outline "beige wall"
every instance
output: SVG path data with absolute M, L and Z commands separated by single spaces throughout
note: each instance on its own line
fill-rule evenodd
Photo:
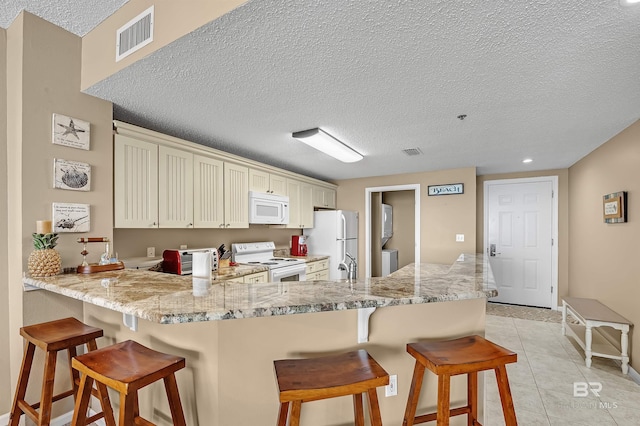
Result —
M 114 249 L 118 254 L 120 258 L 125 258 L 146 256 L 146 247 L 155 247 L 157 257 L 162 256 L 162 251 L 166 249 L 175 249 L 184 244 L 191 248 L 217 247 L 224 243 L 229 251 L 232 243 L 263 241 L 274 241 L 277 249 L 290 249 L 291 235 L 301 235 L 303 231 L 294 229 L 284 229 L 270 228 L 264 225 L 250 225 L 249 229 L 228 229 L 224 230 L 214 229 L 124 229 L 114 229 Z
M 5 30 L 0 28 L 0 100 L 5 100 L 0 103 L 0 200 L 5 200 L 0 205 L 0 249 L 0 302 L 0 343 L 0 379 L 0 383 L 10 383 L 10 356 L 9 345 L 5 344 L 9 339 L 9 331 L 8 327 L 10 315 L 7 270 L 7 255 L 8 251 L 7 238 L 8 227 L 7 214 L 7 148 L 7 101 L 6 51 L 7 43 L 7 34 Z M 7 412 L 10 406 L 11 391 L 9 386 L 0 386 L 0 414 Z
M 538 177 L 547 176 L 558 176 L 558 296 L 560 301 L 562 297 L 569 294 L 569 270 L 568 266 L 569 242 L 569 169 L 559 169 L 557 170 L 547 170 L 516 173 L 485 175 L 477 177 L 477 198 L 476 221 L 476 252 L 483 252 L 484 236 L 484 182 L 490 180 L 513 179 Z
M 26 269 L 26 259 L 33 248 L 31 235 L 35 230 L 35 221 L 41 219 L 51 219 L 52 202 L 86 203 L 91 205 L 91 231 L 83 236 L 101 236 L 112 237 L 112 104 L 79 92 L 81 43 L 80 38 L 29 13 L 22 13 L 7 31 L 7 132 L 9 144 L 7 164 L 10 177 L 8 195 L 8 244 L 12 249 L 5 257 L 9 262 L 8 277 L 1 283 L 8 289 L 9 323 L 1 322 L 9 339 L 10 352 L 11 388 L 16 383 L 23 343 L 18 332 L 20 326 L 68 316 L 83 317 L 82 303 L 38 291 L 23 293 L 21 283 L 22 271 Z M 52 116 L 55 112 L 91 122 L 91 149 L 86 151 L 51 144 Z M 78 192 L 53 189 L 53 158 L 87 162 L 92 165 L 92 187 L 90 192 Z M 57 248 L 63 258 L 63 266 L 76 266 L 81 262 L 80 247 L 75 241 L 80 234 L 61 234 Z M 60 407 L 59 411 L 67 411 L 69 407 Z
M 454 338 L 469 334 L 485 334 L 485 299 L 456 301 L 377 308 L 370 319 L 369 342 L 357 344 L 357 311 L 353 310 L 182 324 L 162 325 L 140 320 L 138 332 L 132 332 L 122 325 L 122 317 L 119 313 L 91 305 L 86 306 L 87 321 L 104 329 L 106 337 L 99 342 L 100 346 L 131 338 L 154 349 L 186 357 L 187 367 L 176 374 L 188 425 L 268 425 L 276 422 L 278 407 L 278 394 L 273 372 L 273 360 L 317 356 L 365 348 L 389 373 L 398 375 L 398 396 L 385 397 L 383 389 L 377 390 L 384 425 L 400 425 L 405 408 L 414 362 L 405 350 L 406 343 L 426 339 Z M 303 405 L 301 425 L 309 426 L 353 424 L 352 399 L 337 398 Z M 169 414 L 164 391 L 159 383 L 141 390 L 141 415 L 162 425 L 167 423 L 157 421 Z M 427 374 L 418 409 L 423 412 L 437 404 L 437 380 L 433 374 Z M 466 380 L 461 376 L 452 380 L 452 405 L 460 406 L 466 395 Z M 466 418 L 452 419 L 452 425 L 466 424 Z
M 596 298 L 637 325 L 632 329 L 631 346 L 631 364 L 636 371 L 640 371 L 640 340 L 639 336 L 640 312 L 638 305 L 640 298 L 640 288 L 637 265 L 640 243 L 640 120 L 569 168 L 569 189 L 571 196 L 569 202 L 569 243 L 571 249 L 569 255 L 569 296 Z M 620 191 L 628 191 L 628 222 L 619 224 L 604 224 L 603 219 L 603 195 Z
M 338 207 L 347 210 L 356 210 L 361 212 L 359 227 L 359 264 L 364 266 L 365 240 L 365 188 L 376 187 L 415 184 L 420 184 L 420 235 L 421 261 L 450 264 L 463 252 L 474 252 L 476 247 L 476 224 L 475 220 L 476 198 L 476 181 L 475 168 L 464 168 L 439 171 L 385 176 L 337 181 L 338 189 Z M 427 196 L 427 185 L 449 184 L 450 183 L 464 183 L 464 195 Z M 465 234 L 465 242 L 457 243 L 454 236 L 458 233 Z
M 183 1 L 171 1 L 129 0 L 125 5 L 83 37 L 82 68 L 82 89 L 85 89 L 122 69 L 203 25 L 216 19 L 246 2 L 245 0 L 190 1 L 187 8 Z M 154 38 L 153 42 L 116 63 L 115 59 L 116 45 L 116 31 L 131 20 L 146 10 L 154 4 Z

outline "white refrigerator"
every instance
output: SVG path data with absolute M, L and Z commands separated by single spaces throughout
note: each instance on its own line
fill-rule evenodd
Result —
M 339 270 L 338 267 L 343 262 L 348 265 L 349 260 L 345 253 L 348 253 L 357 260 L 358 240 L 358 212 L 354 211 L 338 210 L 333 211 L 318 211 L 314 212 L 314 228 L 305 228 L 302 233 L 307 237 L 306 241 L 308 253 L 314 255 L 327 255 L 330 257 L 329 262 L 329 278 L 332 280 L 343 279 L 347 279 L 347 271 Z

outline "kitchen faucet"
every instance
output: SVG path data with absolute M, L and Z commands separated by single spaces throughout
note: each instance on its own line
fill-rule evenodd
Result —
M 357 275 L 357 262 L 355 258 L 347 252 L 346 253 L 345 252 L 347 258 L 348 257 L 350 261 L 348 265 L 344 262 L 341 262 L 338 267 L 339 270 L 346 270 L 347 272 L 347 279 L 350 281 L 355 280 Z

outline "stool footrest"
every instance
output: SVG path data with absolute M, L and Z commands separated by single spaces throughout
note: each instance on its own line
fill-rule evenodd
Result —
M 437 421 L 437 413 L 433 413 L 426 414 L 415 417 L 414 424 L 424 423 L 431 421 Z M 466 406 L 464 407 L 455 408 L 450 410 L 450 417 L 467 414 L 471 412 L 471 406 Z M 481 424 L 476 421 L 476 426 L 481 426 Z

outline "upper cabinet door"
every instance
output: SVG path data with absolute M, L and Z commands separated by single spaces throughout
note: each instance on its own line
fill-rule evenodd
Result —
M 180 150 L 163 146 L 159 146 L 159 155 L 158 164 L 159 186 L 158 190 L 159 222 L 161 228 L 192 228 L 194 220 L 193 215 L 193 154 Z
M 270 189 L 270 184 L 269 173 L 259 170 L 253 169 L 249 169 L 249 190 L 252 191 L 264 193 L 268 193 Z
M 194 227 L 199 228 L 221 228 L 225 226 L 224 215 L 224 165 L 223 161 L 216 159 L 198 155 L 194 155 Z
M 279 195 L 287 195 L 287 178 L 283 176 L 275 174 L 270 174 L 270 189 L 271 193 Z
M 114 142 L 114 224 L 116 228 L 158 228 L 158 145 L 116 134 Z
M 232 163 L 225 162 L 224 167 L 224 188 L 225 228 L 249 228 L 248 217 L 248 205 L 249 171 L 248 167 Z
M 275 194 L 280 195 L 287 195 L 287 178 L 284 176 L 269 173 L 261 170 L 253 169 L 249 169 L 249 190 L 258 192 Z

